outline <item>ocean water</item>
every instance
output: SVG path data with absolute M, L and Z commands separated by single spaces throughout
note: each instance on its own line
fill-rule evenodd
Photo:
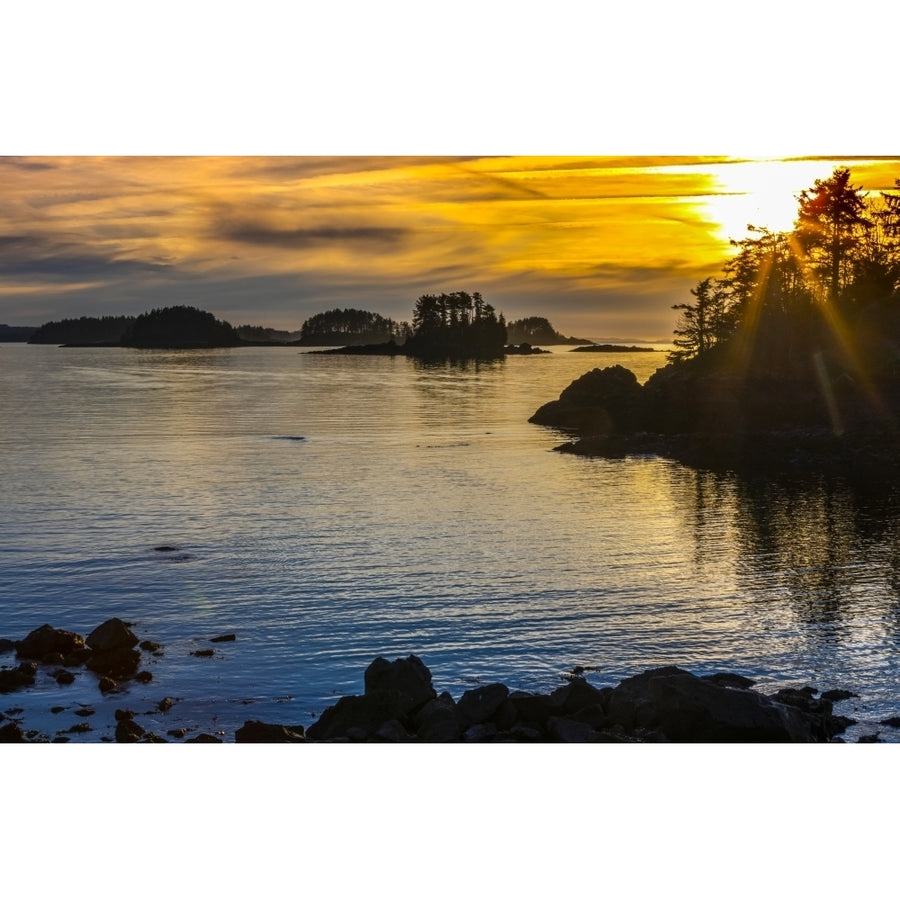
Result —
M 563 436 L 526 419 L 588 369 L 621 363 L 643 380 L 666 361 L 663 353 L 581 354 L 557 347 L 552 354 L 470 365 L 428 365 L 402 358 L 327 356 L 286 347 L 174 352 L 3 345 L 0 350 L 0 638 L 18 639 L 44 623 L 85 634 L 112 615 L 130 621 L 139 637 L 163 644 L 162 656 L 145 658 L 153 679 L 102 697 L 90 672 L 62 688 L 42 669 L 35 687 L 0 696 L 0 709 L 49 738 L 64 732 L 74 742 L 111 740 L 114 708 L 130 708 L 147 730 L 219 733 L 227 741 L 246 719 L 307 725 L 342 694 L 362 693 L 364 669 L 376 656 L 420 655 L 438 688 L 456 696 L 475 685 L 499 680 L 515 689 L 550 691 L 577 665 L 600 687 L 657 665 L 678 664 L 700 675 L 727 669 L 753 677 L 763 691 L 808 684 L 857 692 L 835 709 L 860 721 L 846 737 L 877 732 L 887 741 L 900 735 L 878 721 L 900 713 L 900 504 L 892 489 L 861 495 L 850 486 L 805 479 L 764 483 L 699 472 L 659 459 L 594 460 L 553 453 Z M 232 643 L 209 643 L 209 637 L 232 632 Z M 166 714 L 156 708 L 165 696 L 176 702 Z M 10 652 L 0 655 L 0 667 L 17 664 Z M 96 714 L 83 719 L 74 713 L 88 704 Z M 84 720 L 91 731 L 67 733 Z

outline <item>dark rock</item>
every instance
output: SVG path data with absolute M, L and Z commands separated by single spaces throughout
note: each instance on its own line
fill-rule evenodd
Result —
M 139 648 L 142 650 L 148 652 L 154 652 L 160 649 L 161 645 L 153 641 L 148 640 L 140 641 Z
M 518 719 L 518 710 L 515 704 L 510 701 L 507 697 L 499 706 L 493 716 L 492 720 L 502 732 L 509 731 Z
M 444 692 L 437 698 L 428 702 L 415 715 L 414 724 L 416 732 L 420 740 L 427 742 L 451 742 L 456 741 L 460 738 L 462 730 L 460 721 L 455 702 L 449 693 Z
M 169 697 L 165 697 L 165 698 L 158 702 L 157 707 L 161 712 L 166 712 L 174 705 L 175 701 Z
M 895 716 L 885 719 L 886 720 L 881 720 L 879 724 L 894 728 L 900 728 L 900 716 Z
M 74 682 L 75 678 L 74 674 L 64 669 L 61 669 L 54 673 L 54 678 L 61 686 L 70 684 Z
M 0 727 L 0 743 L 22 743 L 27 741 L 24 733 L 19 725 L 13 722 L 10 722 Z
M 167 553 L 176 552 L 180 549 L 178 547 L 170 545 L 161 545 L 153 548 L 155 552 L 163 553 Z
M 539 729 L 521 724 L 518 724 L 509 730 L 510 735 L 518 742 L 531 743 L 544 741 L 544 737 L 542 733 Z
M 40 660 L 42 664 L 49 667 L 52 666 L 60 666 L 64 664 L 64 655 L 58 652 L 52 652 L 47 654 Z
M 551 704 L 555 710 L 560 710 L 569 715 L 590 706 L 604 705 L 608 701 L 612 688 L 597 689 L 582 679 L 575 679 L 557 689 L 550 695 Z
M 676 667 L 666 667 L 649 671 L 623 681 L 610 694 L 608 708 L 610 719 L 631 731 L 642 728 L 661 732 L 668 740 L 692 742 L 778 742 L 791 741 L 800 742 L 823 741 L 832 736 L 831 727 L 839 727 L 839 723 L 830 723 L 828 715 L 801 707 L 783 704 L 750 691 L 721 687 Z
M 602 706 L 598 705 L 584 707 L 570 716 L 573 721 L 589 725 L 592 728 L 599 731 L 610 725 L 611 721 Z
M 167 735 L 171 737 L 182 738 L 187 734 L 187 729 L 184 727 L 176 729 L 172 729 L 167 731 Z
M 132 710 L 124 709 L 116 709 L 114 712 L 114 717 L 117 722 L 121 721 L 125 721 L 132 720 L 135 714 Z
M 91 655 L 91 650 L 87 647 L 83 647 L 66 654 L 63 660 L 63 665 L 70 667 L 77 667 L 83 665 Z
M 559 710 L 551 701 L 548 695 L 517 691 L 510 693 L 508 699 L 516 707 L 518 714 L 518 720 L 523 723 L 530 723 L 544 728 L 550 716 L 557 714 Z
M 813 697 L 816 692 L 813 688 L 807 686 L 799 689 L 789 688 L 781 689 L 771 696 L 772 700 L 818 715 L 832 715 L 832 701 Z
M 132 720 L 121 720 L 116 724 L 115 735 L 115 741 L 121 743 L 131 743 L 139 741 L 146 733 L 142 727 Z
M 484 723 L 491 719 L 509 695 L 509 690 L 504 684 L 494 683 L 467 690 L 461 697 L 457 705 L 457 710 L 463 725 L 464 731 L 471 725 Z
M 8 693 L 34 684 L 37 671 L 37 664 L 32 661 L 27 661 L 19 664 L 19 666 L 13 669 L 9 669 L 5 668 L 0 671 L 0 693 Z
M 48 623 L 29 633 L 18 645 L 17 654 L 18 658 L 40 660 L 49 655 L 57 653 L 63 657 L 72 652 L 84 648 L 85 642 L 82 637 L 72 632 L 53 628 Z
M 50 711 L 53 715 L 58 714 L 67 709 L 67 707 L 61 706 L 53 706 Z M 0 715 L 0 720 L 4 716 Z
M 213 643 L 236 641 L 236 634 L 232 633 L 217 636 L 209 639 Z
M 99 689 L 102 693 L 108 693 L 117 689 L 118 683 L 112 678 L 108 676 L 104 676 L 99 679 L 98 685 Z
M 106 650 L 92 653 L 86 664 L 88 669 L 98 674 L 105 675 L 115 678 L 127 677 L 136 674 L 140 661 L 140 651 L 124 646 L 120 646 Z
M 264 723 L 260 721 L 248 720 L 235 733 L 235 739 L 237 743 L 290 743 L 305 742 L 302 726 L 288 726 Z
M 198 657 L 210 657 L 214 656 L 215 652 L 212 648 L 203 648 L 191 652 L 191 655 Z
M 858 697 L 859 695 L 851 691 L 843 689 L 833 689 L 822 692 L 821 698 L 829 701 L 836 702 Z
M 93 730 L 88 722 L 81 722 L 74 725 L 60 733 L 64 734 L 69 733 L 85 733 Z
M 379 741 L 391 743 L 398 743 L 411 741 L 412 737 L 400 722 L 395 719 L 392 719 L 380 726 L 373 736 Z
M 79 709 L 75 711 L 75 715 L 82 717 L 87 717 L 95 715 L 95 710 L 91 707 L 85 707 Z
M 139 672 L 135 676 L 135 680 L 140 683 L 145 684 L 151 682 L 153 678 L 152 673 L 148 671 L 144 670 Z
M 471 725 L 463 734 L 462 740 L 466 742 L 492 742 L 498 734 L 497 726 L 491 722 L 484 722 Z
M 332 740 L 336 738 L 347 737 L 350 729 L 359 727 L 367 738 L 373 736 L 383 724 L 393 719 L 397 719 L 406 727 L 408 715 L 420 705 L 406 692 L 397 690 L 370 690 L 363 696 L 347 696 L 342 698 L 333 706 L 324 711 L 318 721 L 309 726 L 306 732 L 307 737 L 312 740 Z
M 115 617 L 106 621 L 91 632 L 86 639 L 87 645 L 95 652 L 94 657 L 99 652 L 111 651 L 120 648 L 132 648 L 138 644 L 138 639 L 128 625 L 120 619 Z
M 879 743 L 881 742 L 878 731 L 875 733 L 863 735 L 858 738 L 857 743 Z
M 754 680 L 735 673 L 716 673 L 711 675 L 701 676 L 703 680 L 707 680 L 719 686 L 740 689 L 749 689 L 755 684 Z
M 194 737 L 185 740 L 184 743 L 224 743 L 219 737 L 205 733 L 201 733 Z
M 381 691 L 396 691 L 407 695 L 410 699 L 412 709 L 416 708 L 435 698 L 437 694 L 433 686 L 431 673 L 421 660 L 416 655 L 411 655 L 404 659 L 400 658 L 390 662 L 382 657 L 376 658 L 367 668 L 364 676 L 365 694 Z
M 553 740 L 566 743 L 583 743 L 592 741 L 598 736 L 597 731 L 588 724 L 563 717 L 551 717 L 548 721 L 548 733 Z
M 18 647 L 19 642 L 6 639 L 0 639 L 0 653 L 5 653 L 15 651 Z

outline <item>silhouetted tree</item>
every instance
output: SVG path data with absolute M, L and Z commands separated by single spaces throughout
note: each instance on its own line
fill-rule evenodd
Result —
M 732 313 L 732 304 L 726 283 L 712 278 L 705 278 L 690 293 L 696 297 L 696 304 L 676 304 L 672 308 L 682 313 L 674 333 L 675 337 L 673 342 L 677 349 L 668 354 L 671 361 L 677 361 L 702 356 L 733 333 L 735 323 Z
M 165 348 L 178 349 L 224 347 L 234 346 L 241 343 L 230 323 L 217 320 L 211 313 L 187 306 L 176 306 L 155 310 L 138 316 L 122 338 L 122 345 L 140 348 Z
M 502 314 L 498 317 L 493 307 L 484 301 L 479 293 L 469 294 L 461 291 L 436 295 L 423 295 L 417 301 L 413 312 L 412 333 L 406 343 L 406 352 L 413 356 L 441 358 L 495 358 L 503 355 L 506 341 L 506 326 Z

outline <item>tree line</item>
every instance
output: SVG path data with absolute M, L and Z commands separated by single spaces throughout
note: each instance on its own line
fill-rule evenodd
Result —
M 681 314 L 676 325 L 670 362 L 679 363 L 694 359 L 720 359 L 727 353 L 766 371 L 785 373 L 807 364 L 812 347 L 839 349 L 861 342 L 869 349 L 890 334 L 900 336 L 900 194 L 881 192 L 871 195 L 851 183 L 850 169 L 837 167 L 829 178 L 816 180 L 813 187 L 800 192 L 794 228 L 786 233 L 748 225 L 750 237 L 730 241 L 736 249 L 719 276 L 702 279 L 690 292 L 695 299 L 672 307 Z

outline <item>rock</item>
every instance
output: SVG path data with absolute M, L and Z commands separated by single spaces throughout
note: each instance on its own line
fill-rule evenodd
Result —
M 45 655 L 40 661 L 43 665 L 50 667 L 63 665 L 64 661 L 64 655 L 58 652 L 53 652 Z
M 886 720 L 881 720 L 879 724 L 894 728 L 900 728 L 900 716 L 895 716 L 885 719 Z
M 395 718 L 406 727 L 409 714 L 415 710 L 418 705 L 412 697 L 405 692 L 397 690 L 369 690 L 364 696 L 347 696 L 342 698 L 333 706 L 326 709 L 317 722 L 311 724 L 305 733 L 310 740 L 330 740 L 349 736 L 350 729 L 359 728 L 367 739 L 373 736 L 383 724 Z
M 755 680 L 733 673 L 717 673 L 705 676 L 700 676 L 705 680 L 709 681 L 719 686 L 740 689 L 749 689 L 755 684 Z
M 573 714 L 584 708 L 591 706 L 603 705 L 607 702 L 612 690 L 611 688 L 597 689 L 581 678 L 569 682 L 565 685 L 555 690 L 549 697 L 555 710 L 561 710 L 567 714 Z
M 382 657 L 376 658 L 365 671 L 364 679 L 366 695 L 378 691 L 395 691 L 405 694 L 410 698 L 411 708 L 418 707 L 435 698 L 437 694 L 433 686 L 431 673 L 421 660 L 416 655 L 411 655 L 404 659 L 395 659 L 392 663 Z
M 825 691 L 820 695 L 822 699 L 828 700 L 834 702 L 842 701 L 847 699 L 859 697 L 859 695 L 851 691 L 842 689 L 833 689 Z
M 161 645 L 153 641 L 148 640 L 140 641 L 139 648 L 142 650 L 148 652 L 155 652 L 160 649 Z
M 40 660 L 51 654 L 60 654 L 62 663 L 64 657 L 68 654 L 84 648 L 85 642 L 83 638 L 73 632 L 53 628 L 48 623 L 29 633 L 18 645 L 17 652 L 18 658 Z
M 185 740 L 184 743 L 224 743 L 219 737 L 205 733 L 201 733 L 194 737 Z
M 550 716 L 557 714 L 559 710 L 551 701 L 550 696 L 520 691 L 510 693 L 508 699 L 515 707 L 518 713 L 518 720 L 523 723 L 528 723 L 544 728 Z
M 475 723 L 463 733 L 462 740 L 466 742 L 491 742 L 497 736 L 498 732 L 497 726 L 493 722 Z
M 145 684 L 151 682 L 153 678 L 152 673 L 148 671 L 144 670 L 139 672 L 135 676 L 135 680 L 140 683 Z
M 159 711 L 163 712 L 167 711 L 174 705 L 175 701 L 169 697 L 165 697 L 160 701 L 158 702 L 157 707 Z
M 61 669 L 54 673 L 54 678 L 60 686 L 68 685 L 74 682 L 75 678 L 74 674 L 64 669 Z
M 127 677 L 136 674 L 140 661 L 140 651 L 124 646 L 119 646 L 106 650 L 93 652 L 86 664 L 87 668 L 96 673 L 114 678 Z
M 37 671 L 37 664 L 32 661 L 21 662 L 15 669 L 9 669 L 5 668 L 0 671 L 0 693 L 8 693 L 34 684 Z
M 118 618 L 111 618 L 93 630 L 86 639 L 87 644 L 95 653 L 109 651 L 119 648 L 132 648 L 138 644 L 138 639 L 127 624 Z
M 383 742 L 394 743 L 409 742 L 413 738 L 398 720 L 392 719 L 380 726 L 373 736 L 378 740 Z
M 121 743 L 131 743 L 139 741 L 146 733 L 142 727 L 132 720 L 121 720 L 117 723 L 115 731 L 115 741 Z
M 14 651 L 18 648 L 19 642 L 6 639 L 0 639 L 0 653 L 5 653 Z
M 212 648 L 204 648 L 193 651 L 191 651 L 191 655 L 198 657 L 210 657 L 214 656 L 215 652 Z
M 551 738 L 557 741 L 567 743 L 584 743 L 590 741 L 598 736 L 596 730 L 586 723 L 562 717 L 551 717 L 548 721 L 548 732 Z
M 878 731 L 870 734 L 863 735 L 858 738 L 857 743 L 879 743 L 881 742 Z
M 114 714 L 115 722 L 132 720 L 135 714 L 132 710 L 124 709 L 115 709 Z
M 237 743 L 290 743 L 305 742 L 302 726 L 288 726 L 264 723 L 260 721 L 248 720 L 235 733 L 235 739 Z
M 72 733 L 85 733 L 93 730 L 88 722 L 80 722 L 61 732 L 61 734 Z
M 72 651 L 64 656 L 62 664 L 68 667 L 78 667 L 84 665 L 91 654 L 91 649 L 87 647 L 83 647 Z
M 117 689 L 118 683 L 112 678 L 108 676 L 104 676 L 99 679 L 98 685 L 99 689 L 102 693 L 108 693 Z
M 630 731 L 640 728 L 661 732 L 668 740 L 690 742 L 807 742 L 828 740 L 841 725 L 830 721 L 830 713 L 781 703 L 750 691 L 721 687 L 676 667 L 666 667 L 648 671 L 623 681 L 610 694 L 608 708 L 610 719 Z M 795 694 L 792 699 L 801 702 Z
M 455 702 L 449 693 L 445 692 L 438 697 L 426 703 L 415 715 L 414 724 L 416 733 L 420 740 L 427 742 L 438 742 L 443 743 L 456 741 L 460 738 L 462 731 L 460 719 Z
M 457 705 L 457 710 L 465 730 L 470 726 L 487 722 L 496 712 L 509 695 L 509 690 L 504 684 L 494 683 L 467 690 L 461 697 Z
M 26 742 L 26 737 L 20 726 L 14 722 L 10 722 L 0 727 L 0 743 L 22 743 Z
M 232 633 L 228 633 L 211 638 L 209 640 L 214 643 L 236 641 L 236 634 Z
M 82 717 L 87 717 L 95 715 L 95 710 L 91 707 L 84 707 L 75 711 L 75 715 Z
M 182 738 L 187 734 L 187 729 L 184 727 L 176 729 L 172 729 L 167 731 L 167 735 L 171 737 Z

